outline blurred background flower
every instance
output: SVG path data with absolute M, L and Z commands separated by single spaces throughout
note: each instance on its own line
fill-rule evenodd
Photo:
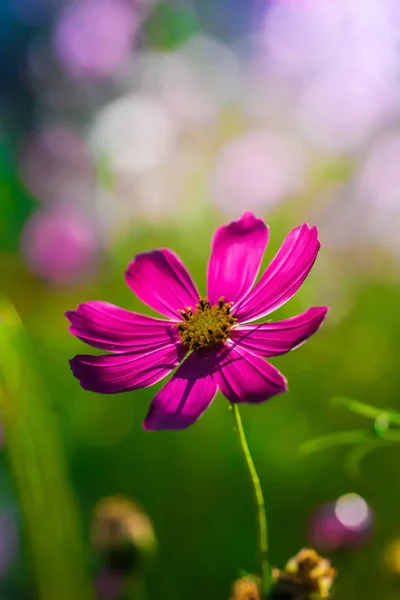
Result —
M 28 266 L 34 274 L 50 281 L 61 283 L 70 283 L 75 280 L 92 274 L 99 251 L 97 247 L 96 236 L 91 224 L 78 214 L 74 214 L 70 209 L 57 210 L 56 206 L 46 210 L 40 210 L 33 214 L 25 224 L 21 237 L 21 249 Z
M 139 25 L 139 16 L 130 2 L 126 0 L 86 0 L 66 7 L 60 14 L 54 30 L 54 52 L 65 70 L 77 78 L 92 79 L 103 78 L 112 73 L 129 54 L 134 42 L 134 37 Z
M 250 208 L 271 224 L 269 259 L 290 229 L 305 221 L 318 225 L 323 249 L 306 286 L 275 318 L 286 318 L 315 303 L 332 305 L 326 326 L 307 348 L 284 359 L 291 388 L 289 393 L 254 412 L 249 406 L 243 416 L 268 501 L 272 559 L 278 565 L 309 539 L 340 562 L 337 597 L 394 600 L 392 585 L 385 579 L 396 563 L 385 551 L 400 530 L 397 446 L 366 457 L 363 463 L 363 498 L 345 493 L 351 486 L 344 469 L 345 448 L 301 459 L 297 449 L 309 438 L 357 426 L 351 414 L 332 413 L 326 399 L 344 393 L 383 408 L 398 405 L 399 281 L 399 228 L 400 11 L 397 0 L 80 0 L 9 0 L 0 4 L 0 285 L 18 309 L 30 333 L 59 421 L 82 514 L 88 524 L 98 498 L 121 494 L 134 498 L 152 514 L 160 543 L 157 564 L 149 585 L 149 598 L 225 598 L 239 566 L 253 573 L 256 563 L 252 506 L 238 461 L 225 404 L 217 401 L 196 427 L 186 433 L 145 436 L 140 426 L 153 392 L 145 389 L 125 398 L 84 393 L 70 375 L 67 359 L 85 349 L 68 334 L 63 312 L 88 299 L 103 299 L 133 310 L 142 308 L 123 283 L 123 272 L 135 253 L 166 245 L 181 254 L 201 289 L 211 233 L 217 226 Z M 0 597 L 21 600 L 30 590 L 26 555 L 0 581 Z M 119 583 L 105 564 L 96 581 L 104 596 L 118 592 Z M 2 454 L 1 470 L 6 470 L 6 456 Z
M 371 509 L 362 497 L 353 493 L 349 493 L 340 497 L 336 502 L 323 504 L 315 512 L 311 520 L 310 525 L 309 537 L 312 544 L 324 551 L 351 548 L 361 545 L 367 541 L 372 534 L 373 520 L 373 514 Z
M 143 574 L 156 552 L 157 543 L 154 530 L 151 521 L 143 509 L 130 499 L 119 495 L 104 498 L 98 502 L 95 508 L 91 524 L 91 540 L 94 551 L 98 554 L 109 571 L 114 573 L 131 574 Z

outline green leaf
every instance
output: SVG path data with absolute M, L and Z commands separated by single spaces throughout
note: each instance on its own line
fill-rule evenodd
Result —
M 345 462 L 345 469 L 351 478 L 355 479 L 360 476 L 360 471 L 361 463 L 367 455 L 376 450 L 386 446 L 386 447 L 394 444 L 400 442 L 400 432 L 388 432 L 383 439 L 373 439 L 364 444 L 365 445 L 355 447 L 350 453 Z M 393 436 L 387 434 L 395 434 Z
M 373 429 L 375 433 L 378 438 L 383 438 L 388 430 L 390 422 L 389 415 L 383 412 L 377 416 L 374 421 L 373 425 Z
M 300 446 L 299 452 L 303 455 L 308 455 L 319 451 L 344 445 L 361 444 L 371 439 L 371 435 L 368 431 L 362 430 L 353 430 L 351 431 L 343 431 L 341 432 L 328 434 L 310 439 Z
M 336 397 L 330 400 L 333 406 L 340 406 L 346 408 L 352 412 L 368 418 L 375 419 L 379 418 L 384 414 L 387 418 L 390 424 L 395 424 L 400 425 L 400 413 L 391 409 L 383 409 L 352 399 L 344 397 Z
M 161 3 L 155 9 L 146 21 L 143 28 L 146 39 L 148 43 L 152 48 L 160 50 L 172 50 L 180 46 L 199 31 L 199 25 L 194 15 L 187 11 L 172 6 L 168 4 Z

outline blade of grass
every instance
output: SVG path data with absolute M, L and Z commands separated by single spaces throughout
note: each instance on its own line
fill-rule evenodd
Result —
M 331 405 L 344 407 L 352 412 L 368 418 L 375 419 L 383 414 L 387 416 L 389 423 L 400 425 L 400 413 L 391 409 L 383 409 L 364 403 L 360 401 L 344 397 L 336 397 L 331 400 Z
M 24 518 L 24 528 L 29 546 L 33 572 L 37 584 L 40 600 L 92 600 L 93 596 L 87 569 L 88 563 L 83 544 L 78 512 L 68 478 L 66 462 L 58 434 L 56 423 L 42 383 L 34 366 L 34 355 L 23 325 L 13 306 L 4 298 L 0 296 L 0 412 L 4 430 L 9 463 Z
M 336 433 L 328 434 L 308 440 L 300 446 L 299 451 L 302 455 L 308 455 L 312 453 L 331 448 L 343 445 L 349 445 L 363 443 L 367 441 L 371 438 L 371 434 L 367 431 L 363 430 L 352 430 L 350 431 L 345 431 Z

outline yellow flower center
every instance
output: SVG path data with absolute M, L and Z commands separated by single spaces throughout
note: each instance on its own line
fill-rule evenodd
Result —
M 188 307 L 184 310 L 179 311 L 183 318 L 183 322 L 177 325 L 182 343 L 191 350 L 198 350 L 202 348 L 208 348 L 227 341 L 229 332 L 233 326 L 237 323 L 237 319 L 230 314 L 232 303 L 224 303 L 224 297 L 221 297 L 216 305 L 211 306 L 207 299 L 200 298 L 196 307 L 192 312 L 192 307 Z

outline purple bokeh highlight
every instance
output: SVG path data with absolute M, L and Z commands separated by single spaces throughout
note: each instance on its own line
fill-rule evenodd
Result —
M 21 242 L 21 250 L 29 269 L 38 276 L 54 283 L 71 283 L 92 274 L 97 264 L 99 245 L 95 231 L 87 220 L 81 216 L 65 209 L 50 209 L 37 211 L 26 223 L 22 233 Z
M 330 502 L 322 505 L 315 511 L 310 520 L 309 527 L 309 538 L 312 544 L 320 550 L 326 551 L 355 548 L 364 544 L 370 538 L 373 528 L 373 512 L 364 499 L 356 494 L 350 493 L 341 497 L 335 502 Z
M 139 18 L 131 3 L 125 0 L 82 0 L 61 14 L 54 33 L 54 49 L 61 63 L 69 74 L 77 78 L 88 79 L 97 79 L 109 76 L 123 61 L 131 52 L 135 36 L 140 24 Z

